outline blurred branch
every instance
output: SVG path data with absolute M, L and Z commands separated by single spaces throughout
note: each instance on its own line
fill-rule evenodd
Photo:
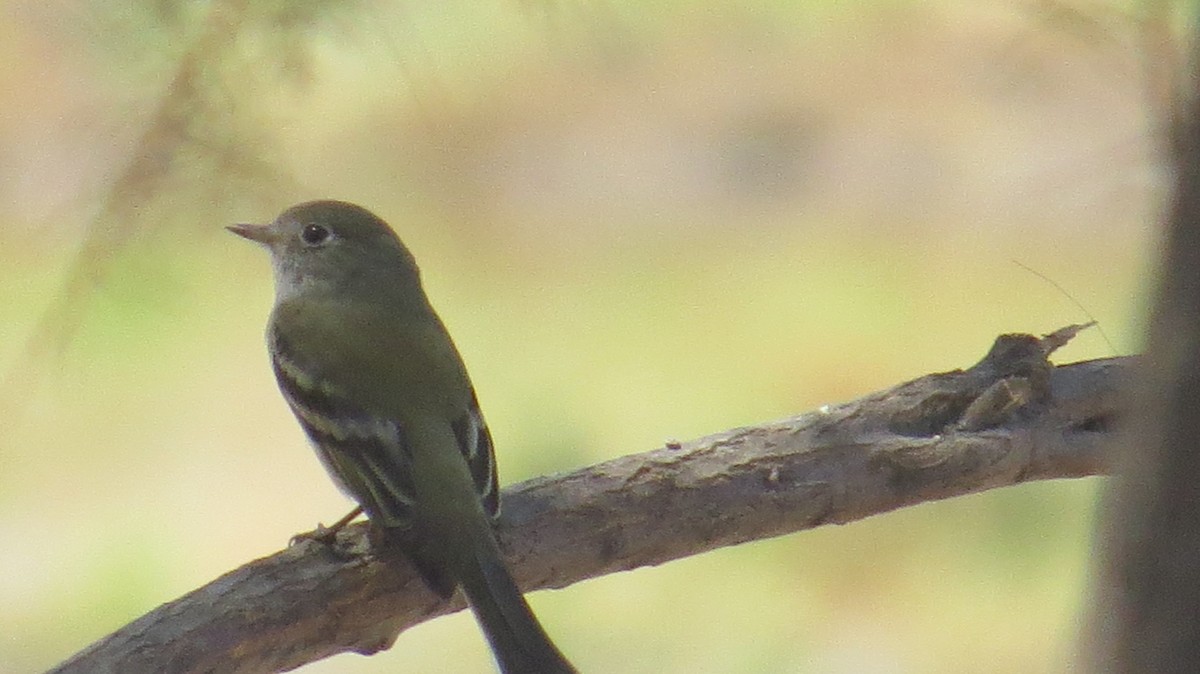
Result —
M 211 204 L 231 204 L 281 192 L 300 193 L 293 176 L 269 159 L 274 145 L 266 140 L 266 123 L 252 115 L 253 101 L 279 76 L 267 66 L 248 71 L 244 64 L 250 59 L 242 43 L 265 31 L 290 34 L 279 29 L 279 14 L 294 14 L 288 3 L 253 3 L 248 0 L 218 0 L 212 3 L 198 34 L 181 57 L 136 142 L 123 169 L 105 191 L 86 229 L 78 252 L 67 270 L 63 290 L 37 323 L 21 354 L 0 378 L 1 403 L 19 405 L 28 398 L 46 364 L 65 350 L 83 323 L 88 304 L 121 253 L 137 234 L 156 229 L 181 218 L 197 220 L 197 210 L 211 216 Z M 316 20 L 312 15 L 332 2 L 312 2 L 306 14 L 293 20 Z M 272 52 L 279 59 L 304 46 L 304 42 L 294 39 L 290 53 Z M 217 225 L 206 218 L 200 224 L 217 230 Z
M 1084 326 L 1074 326 L 1046 336 L 1010 335 L 999 337 L 984 360 L 967 370 L 930 375 L 854 401 L 779 421 L 738 429 L 621 458 L 565 474 L 531 480 L 507 489 L 499 534 L 519 582 L 527 590 L 564 587 L 582 580 L 832 523 L 842 524 L 906 506 L 1028 481 L 1105 474 L 1109 463 L 1102 449 L 1122 408 L 1120 392 L 1131 358 L 1115 358 L 1054 367 L 1047 357 Z M 402 560 L 380 560 L 371 553 L 365 524 L 344 529 L 333 547 L 310 540 L 246 565 L 142 617 L 62 663 L 56 672 L 260 672 L 286 670 L 341 652 L 373 653 L 388 648 L 403 629 L 464 607 L 462 601 L 440 602 Z

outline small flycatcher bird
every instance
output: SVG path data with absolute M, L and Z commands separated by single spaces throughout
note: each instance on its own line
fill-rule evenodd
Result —
M 265 246 L 271 253 L 277 295 L 266 333 L 270 358 L 281 391 L 335 482 L 357 502 L 389 541 L 397 541 L 429 587 L 445 599 L 461 587 L 505 674 L 555 674 L 575 671 L 543 630 L 507 569 L 491 526 L 499 511 L 499 493 L 492 441 L 461 357 L 423 289 L 415 259 L 386 222 L 358 205 L 336 201 L 315 201 L 291 207 L 269 225 L 238 224 L 227 229 Z

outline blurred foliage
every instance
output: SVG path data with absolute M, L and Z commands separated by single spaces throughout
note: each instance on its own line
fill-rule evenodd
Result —
M 1135 352 L 1163 187 L 1161 128 L 1185 2 L 753 3 L 262 1 L 41 3 L 0 1 L 0 91 L 14 104 L 0 118 L 0 195 L 11 206 L 0 220 L 0 420 L 0 535 L 0 672 L 39 671 L 138 615 L 258 555 L 345 509 L 276 393 L 260 340 L 271 288 L 265 257 L 220 230 L 228 222 L 266 220 L 294 201 L 331 196 L 364 203 L 391 221 L 421 259 L 430 292 L 465 354 L 498 444 L 507 483 L 864 394 L 918 375 L 972 364 L 1000 331 L 1046 332 L 1082 319 L 1074 302 L 1012 259 L 1052 279 L 1102 322 L 1120 352 Z M 1095 480 L 1023 486 L 700 556 L 531 597 L 553 635 L 586 672 L 1069 672 L 1075 621 L 1083 600 Z M 489 656 L 468 615 L 419 626 L 379 657 L 342 656 L 307 668 L 313 672 L 487 671 Z M 1065 360 L 1111 355 L 1112 347 L 1087 332 L 1059 356 Z

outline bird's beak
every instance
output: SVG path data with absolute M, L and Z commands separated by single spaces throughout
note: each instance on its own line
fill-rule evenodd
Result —
M 275 233 L 268 225 L 248 224 L 236 224 L 225 227 L 231 232 L 245 238 L 267 246 L 271 245 L 275 240 Z

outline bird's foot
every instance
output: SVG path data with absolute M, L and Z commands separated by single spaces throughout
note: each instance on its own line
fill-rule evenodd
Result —
M 319 523 L 313 531 L 305 532 L 294 535 L 289 541 L 289 547 L 297 545 L 307 540 L 314 540 L 326 546 L 333 546 L 336 542 L 337 534 L 362 512 L 361 506 L 356 508 L 329 527 Z

